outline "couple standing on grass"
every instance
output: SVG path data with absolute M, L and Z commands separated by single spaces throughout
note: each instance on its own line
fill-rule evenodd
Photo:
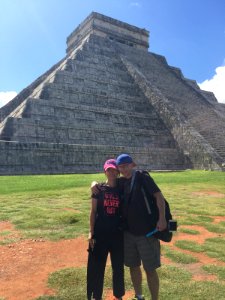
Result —
M 142 262 L 147 278 L 148 285 L 152 300 L 157 300 L 159 292 L 159 278 L 156 270 L 160 265 L 160 243 L 158 239 L 151 236 L 146 238 L 146 235 L 149 231 L 149 216 L 141 187 L 144 185 L 149 197 L 153 197 L 159 211 L 159 218 L 156 226 L 159 231 L 164 230 L 167 225 L 165 217 L 165 202 L 161 191 L 147 172 L 135 171 L 135 164 L 131 156 L 127 154 L 121 154 L 115 159 L 110 159 L 105 162 L 104 167 L 107 182 L 99 184 L 95 182 L 92 185 L 92 204 L 90 216 L 89 250 L 87 273 L 87 296 L 88 300 L 94 299 L 97 300 L 102 300 L 105 267 L 108 253 L 110 253 L 112 269 L 113 292 L 114 298 L 120 300 L 125 295 L 124 280 L 124 265 L 130 268 L 130 273 L 135 293 L 134 300 L 144 299 L 142 293 L 142 274 L 140 266 Z M 119 173 L 123 176 L 119 178 Z

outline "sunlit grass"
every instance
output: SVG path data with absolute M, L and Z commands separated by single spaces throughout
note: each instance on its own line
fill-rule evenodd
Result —
M 200 300 L 207 299 L 215 299 L 215 295 L 217 300 L 224 300 L 225 284 L 217 282 L 201 281 L 195 282 L 192 278 L 191 273 L 179 267 L 168 266 L 164 266 L 159 270 L 160 286 L 160 299 L 175 300 L 191 300 L 196 299 Z M 45 296 L 37 298 L 36 300 L 64 300 L 79 299 L 86 300 L 86 268 L 71 268 L 69 269 L 64 269 L 51 274 L 49 278 L 49 287 L 55 289 L 56 295 L 54 296 Z M 108 266 L 105 274 L 105 281 L 104 292 L 108 289 L 112 289 L 111 268 Z M 125 284 L 126 290 L 132 290 L 132 287 L 128 270 L 126 268 L 125 277 Z M 143 283 L 143 292 L 147 300 L 150 299 L 149 291 L 147 285 L 145 277 Z
M 220 280 L 225 280 L 225 266 L 209 265 L 206 265 L 202 266 L 202 269 L 209 273 L 210 274 L 217 275 Z
M 224 268 L 216 266 L 205 266 L 204 270 L 212 274 L 216 274 L 222 282 L 194 281 L 191 274 L 185 270 L 185 266 L 198 262 L 192 253 L 200 252 L 219 261 L 225 262 L 225 238 L 220 235 L 225 233 L 225 222 L 214 223 L 214 216 L 225 216 L 225 173 L 221 172 L 201 171 L 187 171 L 183 172 L 156 172 L 150 173 L 170 204 L 173 216 L 178 222 L 178 231 L 192 235 L 201 233 L 197 230 L 184 227 L 188 225 L 204 227 L 208 231 L 215 233 L 218 237 L 207 239 L 202 245 L 189 241 L 178 241 L 174 244 L 181 250 L 175 250 L 168 246 L 163 246 L 162 253 L 171 260 L 174 266 L 162 266 L 159 271 L 160 281 L 160 299 L 172 300 L 213 299 L 224 299 L 225 290 L 224 281 Z M 104 174 L 74 174 L 70 175 L 32 176 L 0 176 L 0 221 L 8 221 L 15 225 L 15 229 L 19 231 L 20 238 L 40 238 L 54 240 L 71 238 L 87 234 L 89 223 L 90 197 L 90 185 L 93 180 L 100 181 L 106 180 Z M 86 299 L 86 268 L 60 270 L 49 277 L 49 286 L 55 289 L 57 296 L 44 296 L 38 299 L 59 300 Z M 4 244 L 17 242 L 19 238 L 10 236 L 10 231 L 1 231 L 1 243 Z M 105 283 L 105 288 L 111 288 L 111 268 L 107 267 Z M 126 268 L 126 289 L 132 289 L 129 273 Z M 146 279 L 144 279 L 144 291 L 146 298 L 150 298 L 147 286 Z M 186 254 L 184 250 L 188 250 L 190 254 Z
M 201 253 L 199 252 L 204 252 L 204 247 L 201 245 L 193 241 L 183 240 L 179 240 L 175 242 L 175 246 L 181 249 L 190 250 L 188 251 L 194 252 Z
M 198 259 L 189 254 L 184 253 L 180 251 L 172 249 L 171 248 L 167 246 L 163 246 L 162 249 L 162 254 L 164 255 L 172 261 L 176 263 L 187 264 L 195 263 L 198 262 Z

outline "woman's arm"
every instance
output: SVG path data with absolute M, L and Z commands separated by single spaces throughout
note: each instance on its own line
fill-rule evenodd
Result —
M 90 229 L 88 238 L 91 248 L 95 247 L 94 246 L 94 237 L 93 239 L 94 233 L 94 228 L 96 216 L 97 210 L 97 199 L 93 198 L 92 199 L 92 204 L 90 214 Z

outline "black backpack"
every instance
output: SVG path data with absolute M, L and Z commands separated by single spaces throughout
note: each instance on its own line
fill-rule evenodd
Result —
M 149 218 L 150 226 L 152 230 L 147 236 L 153 235 L 156 238 L 165 242 L 170 242 L 172 239 L 173 234 L 170 230 L 170 222 L 172 219 L 172 215 L 171 213 L 169 204 L 165 198 L 164 197 L 165 203 L 165 216 L 167 223 L 167 227 L 164 231 L 160 231 L 154 232 L 155 231 L 157 222 L 159 217 L 159 213 L 157 205 L 155 199 L 148 194 L 148 190 L 145 184 L 144 180 L 144 176 L 149 176 L 149 174 L 147 171 L 143 171 L 137 170 L 133 176 L 131 186 L 131 190 L 134 188 L 132 187 L 136 184 L 137 178 L 140 185 L 141 183 L 141 191 L 143 195 L 145 202 L 146 208 L 148 212 L 149 215 L 151 215 L 151 218 Z

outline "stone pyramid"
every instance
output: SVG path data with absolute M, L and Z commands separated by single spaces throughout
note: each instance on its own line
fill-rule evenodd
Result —
M 213 94 L 200 89 L 195 81 L 184 78 L 179 69 L 168 65 L 164 57 L 148 51 L 149 31 L 128 24 L 94 12 L 89 15 L 67 39 L 67 53 L 65 57 L 21 92 L 11 101 L 0 109 L 0 174 L 42 174 L 65 173 L 87 173 L 102 172 L 102 165 L 105 160 L 124 152 L 132 155 L 139 166 L 149 170 L 181 170 L 189 168 L 224 170 L 225 164 L 225 104 L 219 104 Z

